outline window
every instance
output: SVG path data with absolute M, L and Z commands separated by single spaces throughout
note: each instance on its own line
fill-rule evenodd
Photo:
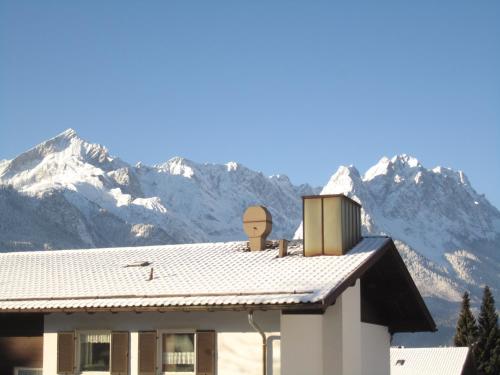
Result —
M 42 375 L 42 369 L 34 368 L 28 368 L 20 367 L 16 367 L 14 370 L 14 375 Z
M 195 373 L 195 333 L 163 333 L 161 337 L 161 366 L 163 374 L 178 373 Z
M 216 374 L 216 332 L 211 330 L 202 331 L 186 330 L 162 330 L 158 331 L 147 331 L 139 332 L 138 349 L 138 365 L 140 373 L 144 373 L 157 374 L 158 369 L 162 375 L 194 375 L 195 373 L 211 375 Z
M 85 372 L 110 372 L 110 350 L 111 334 L 108 332 L 83 332 L 79 334 L 79 349 L 80 371 Z

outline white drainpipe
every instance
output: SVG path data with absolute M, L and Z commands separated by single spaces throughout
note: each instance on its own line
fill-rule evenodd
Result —
M 262 371 L 262 375 L 266 375 L 267 371 L 267 341 L 266 336 L 264 332 L 254 321 L 253 311 L 249 311 L 248 314 L 248 321 L 251 327 L 261 335 L 262 339 L 262 358 L 263 364 Z

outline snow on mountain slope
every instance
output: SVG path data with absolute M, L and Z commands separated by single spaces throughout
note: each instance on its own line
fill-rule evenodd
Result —
M 301 205 L 300 194 L 313 194 L 313 189 L 307 185 L 294 186 L 286 176 L 266 176 L 233 162 L 224 165 L 200 164 L 181 158 L 173 158 L 165 163 L 150 167 L 140 164 L 132 166 L 117 158 L 111 156 L 105 147 L 85 141 L 70 129 L 44 142 L 13 159 L 0 163 L 0 185 L 5 186 L 0 195 L 11 196 L 16 195 L 16 199 L 28 212 L 36 209 L 40 224 L 51 222 L 51 218 L 44 219 L 45 212 L 38 207 L 43 203 L 50 206 L 55 199 L 59 200 L 62 213 L 73 212 L 72 220 L 57 223 L 64 233 L 63 238 L 73 238 L 73 242 L 48 236 L 41 233 L 33 235 L 33 227 L 43 232 L 51 229 L 34 224 L 31 228 L 5 228 L 5 236 L 0 238 L 3 250 L 31 248 L 51 248 L 129 244 L 151 241 L 155 243 L 176 242 L 190 242 L 240 239 L 245 236 L 241 228 L 241 219 L 244 209 L 250 204 L 264 204 L 270 207 L 274 223 L 273 235 L 279 237 L 290 237 L 300 220 Z M 100 217 L 106 217 L 116 228 L 104 234 L 94 225 Z M 6 205 L 1 215 L 8 224 L 9 209 Z M 17 237 L 10 239 L 9 233 L 17 233 Z M 43 237 L 49 241 L 40 242 Z
M 245 208 L 252 204 L 266 204 L 273 216 L 273 238 L 291 238 L 302 218 L 301 196 L 320 192 L 307 185 L 294 186 L 284 175 L 266 176 L 234 162 L 220 165 L 198 163 L 178 157 L 150 167 L 140 163 L 134 166 L 110 155 L 105 147 L 84 141 L 71 128 L 10 160 L 0 160 L 0 251 L 35 249 L 119 246 L 244 239 L 241 220 Z M 383 158 L 363 175 L 353 166 L 341 166 L 324 187 L 321 194 L 344 193 L 362 204 L 363 229 L 365 233 L 383 233 L 392 236 L 414 279 L 425 297 L 440 328 L 438 335 L 404 336 L 396 340 L 403 344 L 447 344 L 451 338 L 461 295 L 465 289 L 471 291 L 476 307 L 482 284 L 491 285 L 499 301 L 500 247 L 500 212 L 474 190 L 464 173 L 441 167 L 427 169 L 415 158 L 401 154 L 390 159 Z M 295 237 L 303 235 L 300 226 Z
M 420 290 L 426 298 L 437 321 L 445 333 L 435 336 L 441 339 L 436 343 L 445 343 L 454 325 L 461 294 L 466 290 L 470 290 L 474 296 L 481 296 L 480 288 L 486 284 L 494 288 L 497 300 L 499 296 L 500 254 L 500 212 L 472 188 L 464 173 L 441 167 L 426 169 L 416 158 L 406 155 L 399 155 L 391 159 L 383 158 L 362 176 L 354 166 L 340 167 L 325 186 L 320 194 L 345 194 L 362 204 L 362 220 L 364 233 L 387 234 L 394 238 L 397 246 Z M 296 230 L 295 238 L 302 238 L 302 226 Z M 476 306 L 480 302 L 475 298 Z

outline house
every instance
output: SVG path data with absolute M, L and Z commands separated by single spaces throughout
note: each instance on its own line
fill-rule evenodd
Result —
M 243 225 L 250 241 L 120 248 L 29 252 L 0 254 L 0 373 L 22 375 L 32 374 L 135 375 L 171 374 L 226 375 L 327 375 L 389 375 L 391 335 L 398 332 L 434 331 L 436 326 L 392 240 L 385 236 L 361 237 L 360 205 L 343 195 L 304 197 L 304 241 L 265 241 L 271 229 L 271 216 L 265 208 L 254 205 L 245 212 Z
M 468 347 L 432 347 L 430 348 L 390 348 L 391 375 L 418 375 L 422 374 L 429 375 L 477 375 L 472 352 Z

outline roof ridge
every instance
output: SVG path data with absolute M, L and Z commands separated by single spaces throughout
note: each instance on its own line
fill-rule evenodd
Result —
M 214 246 L 244 244 L 249 242 L 246 240 L 236 240 L 232 241 L 199 242 L 189 243 L 166 244 L 154 245 L 121 246 L 109 247 L 82 248 L 66 249 L 35 250 L 23 251 L 12 251 L 0 252 L 0 257 L 5 256 L 19 255 L 20 256 L 36 254 L 38 255 L 45 254 L 59 254 L 85 252 L 85 253 L 92 252 L 123 251 L 141 249 L 154 249 L 189 246 Z M 378 238 L 391 238 L 390 236 L 384 235 L 363 235 L 359 244 L 363 239 Z M 289 245 L 296 246 L 303 241 L 300 239 L 289 239 Z M 268 240 L 271 241 L 276 242 L 280 240 Z M 353 249 L 357 246 L 356 244 Z
M 0 257 L 6 255 L 15 255 L 48 254 L 87 252 L 94 252 L 117 251 L 121 251 L 141 249 L 156 249 L 172 247 L 213 245 L 211 246 L 235 244 L 242 244 L 248 241 L 220 241 L 218 242 L 211 242 L 189 243 L 170 244 L 152 245 L 123 246 L 113 247 L 78 248 L 72 249 L 28 250 L 30 251 L 12 251 L 0 252 Z

